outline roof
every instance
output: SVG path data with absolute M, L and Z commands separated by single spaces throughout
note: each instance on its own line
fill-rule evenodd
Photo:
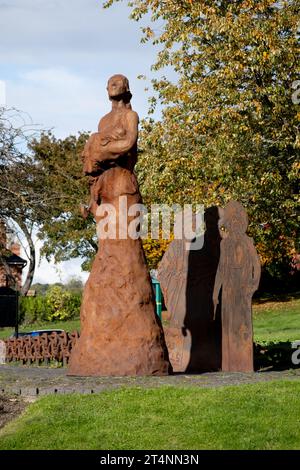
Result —
M 24 267 L 27 263 L 27 261 L 15 254 L 13 254 L 9 256 L 5 256 L 5 257 L 7 264 L 12 265 L 21 265 Z

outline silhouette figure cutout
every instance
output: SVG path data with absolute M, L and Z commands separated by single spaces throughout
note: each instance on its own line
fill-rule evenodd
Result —
M 226 206 L 219 224 L 223 228 L 220 249 L 220 260 L 216 275 L 213 295 L 214 309 L 214 318 L 218 321 L 217 311 L 219 294 L 222 288 L 221 320 L 222 324 L 222 371 L 253 372 L 253 342 L 251 301 L 253 293 L 257 290 L 260 278 L 260 261 L 252 239 L 245 234 L 248 224 L 247 212 L 238 201 L 230 201 Z
M 215 321 L 212 321 L 214 309 L 213 300 L 213 292 L 216 274 L 220 256 L 220 248 L 221 236 L 219 232 L 218 223 L 223 210 L 215 206 L 206 209 L 204 216 L 206 227 L 203 246 L 200 250 L 192 250 L 189 252 L 188 267 L 188 276 L 186 292 L 186 315 L 183 326 L 191 332 L 192 342 L 191 347 L 190 360 L 186 372 L 195 372 L 216 371 L 221 368 L 221 332 L 220 309 L 218 309 Z
M 203 243 L 201 249 L 193 250 L 192 245 L 199 240 L 191 241 L 190 249 L 186 250 L 186 240 L 175 240 L 171 243 L 158 268 L 158 276 L 164 296 L 165 303 L 170 314 L 170 320 L 169 327 L 165 328 L 166 340 L 174 372 L 195 372 L 214 371 L 221 368 L 221 338 L 220 307 L 218 307 L 216 321 L 212 321 L 214 310 L 212 297 L 215 279 L 219 261 L 221 236 L 219 232 L 218 223 L 223 210 L 216 207 L 207 208 L 204 215 L 206 227 Z

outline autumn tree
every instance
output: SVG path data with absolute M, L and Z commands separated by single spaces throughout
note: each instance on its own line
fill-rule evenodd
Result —
M 56 263 L 74 258 L 81 257 L 84 269 L 89 268 L 91 261 L 97 250 L 97 243 L 95 222 L 91 215 L 86 221 L 82 218 L 79 208 L 81 203 L 87 203 L 89 196 L 88 182 L 82 171 L 82 163 L 81 154 L 85 143 L 88 137 L 88 133 L 81 133 L 77 136 L 72 136 L 62 139 L 57 138 L 49 131 L 31 142 L 30 147 L 40 174 L 40 181 L 44 189 L 44 193 L 49 201 L 47 212 L 40 221 L 38 235 L 43 242 L 41 254 L 49 259 L 53 256 Z
M 33 157 L 28 150 L 28 142 L 35 135 L 37 131 L 26 114 L 13 109 L 0 108 L 0 221 L 2 225 L 18 234 L 21 234 L 21 238 L 26 240 L 28 247 L 28 254 L 29 266 L 26 279 L 22 287 L 22 293 L 26 294 L 32 282 L 36 264 L 36 253 L 33 235 L 36 220 L 45 212 L 45 201 L 39 179 L 39 173 Z M 6 261 L 6 246 L 0 246 L 0 262 L 4 267 L 11 284 L 16 287 L 14 278 Z
M 97 247 L 95 239 L 95 229 L 93 220 L 84 221 L 79 212 L 79 204 L 87 199 L 88 195 L 87 183 L 82 173 L 80 154 L 88 134 L 81 134 L 77 137 L 71 136 L 65 139 L 56 139 L 51 133 L 37 131 L 32 125 L 28 116 L 15 110 L 10 110 L 2 108 L 0 114 L 0 221 L 4 222 L 7 227 L 20 234 L 20 240 L 26 239 L 29 263 L 28 273 L 22 288 L 22 293 L 26 294 L 32 282 L 36 266 L 36 256 L 35 239 L 37 235 L 43 242 L 41 253 L 49 259 L 53 255 L 56 262 L 79 256 L 83 258 L 83 262 L 89 263 Z M 0 247 L 0 263 L 4 266 L 6 273 L 13 282 L 9 267 L 5 261 L 6 247 Z
M 300 167 L 299 156 L 299 92 L 297 88 L 299 75 L 299 1 L 243 0 L 230 1 L 218 0 L 133 0 L 127 3 L 131 8 L 131 19 L 138 21 L 150 12 L 152 21 L 143 30 L 142 42 L 149 41 L 161 47 L 152 71 L 163 74 L 165 68 L 172 68 L 177 78 L 173 81 L 162 75 L 152 80 L 155 96 L 150 99 L 150 117 L 143 122 L 140 143 L 142 152 L 138 165 L 138 174 L 146 201 L 169 203 L 202 203 L 206 206 L 223 205 L 231 198 L 239 200 L 247 209 L 251 222 L 249 230 L 255 240 L 264 267 L 274 275 L 282 273 L 298 250 L 299 198 L 297 188 Z M 157 102 L 162 106 L 162 118 L 156 122 L 151 116 Z M 104 6 L 108 7 L 120 0 L 108 0 Z

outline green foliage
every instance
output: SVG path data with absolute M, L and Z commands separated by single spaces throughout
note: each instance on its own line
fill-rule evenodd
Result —
M 300 305 L 300 298 L 289 299 L 291 300 L 279 301 L 270 301 L 253 305 L 253 315 L 254 337 L 255 342 L 263 345 L 265 342 L 283 342 L 300 340 L 300 323 L 299 319 Z M 80 323 L 75 319 L 73 323 L 66 322 L 56 323 L 56 328 L 66 329 L 67 331 L 80 330 Z M 34 326 L 35 329 L 48 329 L 47 321 L 41 322 L 40 319 L 42 316 L 39 312 L 36 316 L 38 322 Z M 23 298 L 21 298 L 21 307 L 23 312 L 27 310 L 22 305 L 28 302 L 38 302 L 39 297 L 35 298 Z M 11 327 L 0 333 L 0 338 L 5 338 L 11 334 Z M 38 311 L 45 312 L 45 304 L 43 304 L 43 308 Z M 26 315 L 25 322 L 27 322 L 28 315 Z M 26 331 L 26 327 L 21 329 Z
M 53 256 L 56 263 L 78 257 L 83 259 L 83 268 L 88 268 L 91 260 L 97 249 L 97 244 L 95 224 L 91 216 L 86 221 L 81 217 L 79 207 L 80 203 L 86 203 L 89 197 L 88 182 L 82 171 L 81 153 L 88 137 L 88 133 L 81 133 L 77 136 L 70 136 L 64 139 L 57 139 L 51 132 L 42 134 L 40 138 L 32 141 L 30 147 L 33 153 L 39 172 L 40 184 L 44 189 L 44 199 L 49 201 L 47 211 L 39 221 L 39 236 L 43 241 L 43 246 L 41 252 L 48 260 Z
M 79 316 L 70 320 L 58 321 L 52 321 L 38 320 L 33 323 L 27 324 L 26 320 L 22 324 L 19 329 L 22 332 L 27 332 L 35 330 L 48 329 L 62 329 L 67 332 L 80 331 L 80 321 Z M 10 337 L 13 332 L 11 327 L 9 327 L 0 329 L 0 339 L 6 339 Z
M 164 254 L 167 249 L 169 244 L 171 240 L 160 239 L 159 240 L 148 238 L 142 240 L 144 252 L 146 257 L 149 270 L 156 269 Z
M 296 243 L 299 238 L 297 208 L 300 202 L 297 187 L 300 167 L 299 156 L 299 104 L 292 101 L 293 88 L 299 76 L 299 46 L 297 34 L 299 18 L 299 1 L 295 0 L 275 2 L 271 0 L 244 0 L 236 1 L 214 0 L 180 1 L 132 0 L 128 3 L 132 8 L 132 18 L 138 21 L 146 14 L 151 13 L 153 23 L 143 29 L 144 33 L 143 41 L 151 41 L 162 48 L 152 69 L 156 72 L 168 67 L 176 72 L 177 84 L 163 76 L 152 81 L 156 95 L 150 102 L 152 108 L 158 100 L 163 107 L 161 120 L 157 122 L 150 118 L 143 122 L 140 145 L 142 151 L 138 166 L 138 174 L 145 200 L 160 203 L 202 203 L 206 206 L 223 205 L 230 199 L 238 199 L 246 208 L 250 217 L 249 234 L 254 237 L 264 268 L 276 277 L 289 272 L 291 259 L 300 250 Z M 116 1 L 108 0 L 104 6 L 111 6 Z
M 50 285 L 48 284 L 40 283 L 36 283 L 31 285 L 31 289 L 35 291 L 37 296 L 44 296 L 46 293 Z
M 243 449 L 247 450 L 298 449 L 300 438 L 299 420 L 300 416 L 300 383 L 296 380 L 283 380 L 266 383 L 248 384 L 227 387 L 205 388 L 187 386 L 183 387 L 127 388 L 89 395 L 55 395 L 42 397 L 27 408 L 21 417 L 5 426 L 0 432 L 0 449 L 41 449 L 45 450 L 88 449 L 104 450 L 163 449 L 171 450 L 186 449 Z
M 40 296 L 35 297 L 20 297 L 20 323 L 31 324 L 37 321 L 37 320 L 41 321 L 46 321 L 50 313 L 50 309 L 49 309 L 44 297 Z
M 31 325 L 36 322 L 42 322 L 47 323 L 47 321 L 68 320 L 79 316 L 81 301 L 81 294 L 67 291 L 65 291 L 61 286 L 55 285 L 49 288 L 45 296 L 40 295 L 36 297 L 20 297 L 20 324 L 27 324 Z M 40 329 L 38 325 L 36 329 Z
M 75 293 L 82 293 L 83 289 L 83 283 L 80 277 L 72 276 L 64 286 L 64 289 L 67 291 Z
M 76 294 L 72 295 L 69 291 L 64 291 L 61 287 L 57 286 L 52 286 L 47 292 L 45 298 L 45 302 L 47 306 L 48 315 L 47 319 L 51 321 L 60 320 L 67 320 L 79 314 L 81 301 L 80 295 Z

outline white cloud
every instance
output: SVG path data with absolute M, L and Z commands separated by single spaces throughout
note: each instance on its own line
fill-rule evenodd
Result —
M 139 25 L 128 20 L 129 9 L 124 2 L 111 9 L 105 10 L 101 7 L 101 0 L 59 0 L 55 1 L 35 0 L 12 0 L 9 4 L 0 6 L 1 13 L 0 22 L 1 37 L 0 52 L 10 61 L 19 60 L 35 62 L 35 61 L 47 63 L 55 58 L 56 62 L 63 60 L 76 61 L 76 56 L 89 53 L 95 53 L 115 52 L 119 55 L 123 52 L 136 52 L 137 41 L 139 36 Z M 39 54 L 44 51 L 43 57 Z
M 110 111 L 111 105 L 108 99 L 106 89 L 108 77 L 101 79 L 74 72 L 62 67 L 55 68 L 39 68 L 21 72 L 17 77 L 7 81 L 6 103 L 8 107 L 13 107 L 27 112 L 34 122 L 45 129 L 53 128 L 55 134 L 59 137 L 64 137 L 72 133 L 76 133 L 80 130 L 89 131 L 95 131 L 100 118 L 106 113 Z M 147 112 L 147 97 L 143 92 L 144 83 L 131 80 L 130 85 L 133 96 L 132 103 L 134 109 L 139 113 L 140 117 L 144 117 Z
M 82 271 L 80 266 L 83 260 L 76 259 L 65 262 L 60 263 L 56 265 L 43 259 L 40 264 L 37 270 L 36 274 L 32 283 L 51 284 L 58 282 L 67 283 L 72 276 L 80 277 L 86 283 L 89 273 Z
M 155 53 L 151 45 L 140 45 L 140 25 L 127 19 L 130 11 L 125 3 L 121 2 L 113 8 L 104 11 L 101 0 L 16 0 L 0 1 L 0 79 L 5 79 L 7 83 L 7 104 L 27 112 L 34 122 L 40 123 L 46 128 L 54 127 L 57 134 L 61 137 L 80 130 L 92 130 L 96 129 L 99 118 L 109 107 L 106 92 L 106 83 L 108 78 L 115 73 L 122 73 L 129 78 L 133 96 L 133 108 L 143 117 L 147 114 L 148 98 L 144 90 L 145 82 L 136 80 L 137 74 L 147 75 L 154 60 Z
M 49 69 L 33 69 L 29 71 L 21 73 L 17 80 L 12 80 L 8 82 L 7 91 L 7 105 L 10 107 L 15 107 L 22 110 L 26 110 L 36 124 L 40 125 L 44 128 L 54 128 L 55 134 L 61 137 L 82 130 L 92 130 L 96 129 L 99 118 L 108 110 L 109 104 L 105 103 L 106 99 L 103 90 L 106 86 L 98 81 L 81 75 L 77 75 L 63 68 L 51 68 Z
M 15 107 L 29 114 L 33 122 L 39 124 L 45 129 L 54 128 L 54 133 L 60 138 L 81 130 L 92 131 L 96 129 L 100 117 L 110 109 L 106 88 L 107 79 L 116 72 L 128 76 L 133 97 L 132 105 L 141 117 L 146 116 L 148 107 L 147 96 L 144 90 L 145 82 L 136 80 L 137 75 L 150 75 L 150 65 L 154 62 L 156 53 L 151 44 L 140 45 L 141 24 L 128 20 L 130 10 L 124 1 L 107 10 L 102 9 L 102 0 L 0 0 L 0 84 L 6 81 L 6 104 L 10 107 Z M 60 279 L 55 265 L 42 260 L 37 270 L 35 281 L 54 282 Z M 80 274 L 80 259 L 58 265 L 64 279 L 71 274 Z
M 55 264 L 53 260 L 49 262 L 44 258 L 40 258 L 40 250 L 43 243 L 34 236 L 34 241 L 36 252 L 36 264 L 37 266 L 34 278 L 33 283 L 42 283 L 52 284 L 58 282 L 66 283 L 72 276 L 80 277 L 84 282 L 87 280 L 89 273 L 82 271 L 81 267 L 82 261 L 80 258 L 72 259 L 72 260 L 56 264 Z M 21 251 L 21 257 L 27 259 L 25 251 L 27 249 L 25 244 Z M 28 264 L 23 271 L 23 279 L 24 281 L 28 268 Z M 25 239 L 22 239 L 23 244 Z

